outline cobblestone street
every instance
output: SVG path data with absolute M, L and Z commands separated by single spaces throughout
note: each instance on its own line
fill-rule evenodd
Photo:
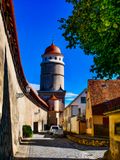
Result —
M 40 160 L 50 160 L 61 159 L 66 160 L 73 159 L 71 160 L 80 159 L 82 160 L 95 159 L 93 160 L 103 157 L 104 153 L 106 150 L 106 148 L 98 148 L 87 146 L 80 145 L 73 142 L 65 138 L 56 138 L 52 137 L 47 134 L 42 134 L 38 135 L 34 135 L 32 139 L 30 140 L 28 139 L 23 141 L 20 147 L 20 149 L 16 156 L 18 158 L 16 158 L 17 160 L 21 159 Z

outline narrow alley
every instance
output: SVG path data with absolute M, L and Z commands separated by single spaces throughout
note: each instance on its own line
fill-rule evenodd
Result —
M 57 160 L 55 159 L 62 160 L 73 160 L 78 159 L 83 160 L 94 159 L 102 158 L 104 154 L 104 153 L 107 149 L 108 148 L 93 147 L 89 146 L 85 146 L 77 144 L 71 141 L 66 138 L 57 138 L 53 137 L 48 134 L 35 134 L 32 139 L 27 139 L 23 140 L 21 145 L 20 146 L 19 151 L 16 155 L 16 160 L 23 160 L 27 159 L 32 160 Z

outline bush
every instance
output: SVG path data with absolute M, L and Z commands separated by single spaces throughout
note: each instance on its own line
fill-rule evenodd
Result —
M 24 125 L 22 129 L 23 129 L 23 137 L 32 137 L 33 132 L 32 131 L 31 126 L 27 125 Z

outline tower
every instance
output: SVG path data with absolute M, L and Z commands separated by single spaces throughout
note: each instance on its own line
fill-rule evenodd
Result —
M 40 85 L 39 96 L 43 98 L 43 99 L 47 101 L 50 107 L 49 112 L 48 124 L 50 125 L 55 124 L 61 124 L 62 118 L 61 118 L 64 107 L 65 93 L 66 93 L 64 89 L 64 64 L 63 59 L 64 57 L 59 48 L 52 43 L 49 47 L 46 48 L 44 53 L 42 56 L 41 70 L 40 81 Z

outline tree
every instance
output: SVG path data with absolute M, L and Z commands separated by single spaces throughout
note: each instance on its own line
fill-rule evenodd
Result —
M 79 47 L 83 49 L 84 49 L 85 54 L 89 55 L 93 55 L 94 59 L 94 63 L 91 67 L 91 72 L 95 72 L 96 73 L 98 78 L 105 78 L 103 77 L 111 78 L 114 76 L 119 76 L 120 74 L 120 0 L 66 0 L 67 2 L 72 4 L 73 6 L 72 15 L 71 15 L 66 19 L 62 18 L 58 21 L 61 23 L 60 29 L 64 30 L 63 31 L 63 35 L 65 39 L 68 43 L 67 48 L 74 48 Z

